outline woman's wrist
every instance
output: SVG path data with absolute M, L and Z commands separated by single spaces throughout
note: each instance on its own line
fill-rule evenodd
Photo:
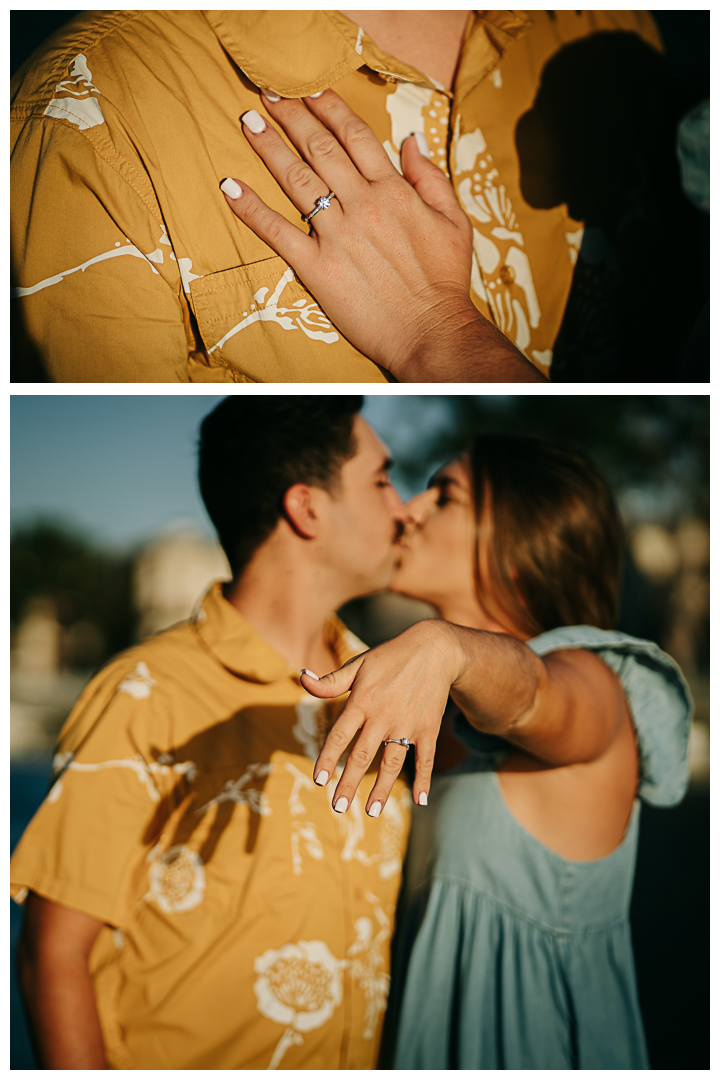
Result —
M 402 359 L 387 365 L 400 382 L 547 382 L 542 375 L 505 336 L 474 307 L 468 296 L 451 296 L 439 301 L 425 312 L 422 320 L 418 320 L 406 354 Z
M 467 655 L 463 647 L 461 632 L 463 628 L 439 618 L 434 618 L 421 621 L 412 625 L 404 634 L 413 636 L 415 640 L 413 648 L 417 652 L 427 648 L 429 661 L 443 682 L 447 682 L 448 695 L 452 685 L 463 676 L 468 660 Z
M 458 675 L 452 685 L 451 696 L 473 726 L 486 733 L 504 736 L 534 712 L 543 680 L 544 667 L 541 660 L 523 642 L 512 636 L 500 633 L 456 627 L 458 648 L 463 652 Z
M 397 379 L 402 382 L 441 381 L 457 381 L 453 374 L 456 366 L 455 359 L 461 347 L 464 351 L 471 347 L 476 338 L 480 316 L 467 295 L 458 290 L 449 290 L 445 292 L 436 292 L 431 300 L 423 300 L 409 324 L 397 356 L 388 366 Z

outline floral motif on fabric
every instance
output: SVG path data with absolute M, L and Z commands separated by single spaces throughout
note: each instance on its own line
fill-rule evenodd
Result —
M 145 901 L 154 901 L 165 913 L 178 913 L 188 911 L 198 906 L 202 902 L 205 892 L 205 875 L 202 860 L 196 852 L 183 845 L 176 845 L 157 855 L 155 849 L 148 857 L 150 864 L 148 876 L 150 887 Z
M 227 802 L 247 805 L 252 811 L 262 816 L 266 816 L 272 813 L 271 807 L 267 797 L 261 787 L 272 770 L 272 763 L 251 763 L 241 777 L 236 780 L 228 780 L 219 794 L 197 809 L 196 814 L 203 814 L 212 806 Z
M 315 823 L 307 817 L 307 811 L 301 796 L 302 790 L 313 791 L 315 787 L 313 780 L 288 761 L 284 767 L 294 778 L 288 802 L 291 817 L 290 831 L 291 856 L 294 875 L 303 873 L 303 858 L 305 853 L 315 860 L 322 860 L 325 856 L 322 844 L 318 837 Z
M 286 1026 L 267 1068 L 277 1069 L 289 1048 L 304 1043 L 303 1033 L 320 1027 L 328 1021 L 342 1001 L 344 961 L 337 959 L 324 942 L 317 940 L 283 945 L 279 950 L 269 949 L 254 961 L 254 970 L 257 976 L 254 987 L 258 1010 L 269 1019 Z
M 458 199 L 474 225 L 472 288 L 476 295 L 488 304 L 498 328 L 515 342 L 518 348 L 540 363 L 539 357 L 529 350 L 533 330 L 539 328 L 541 313 L 528 256 L 524 250 L 525 242 L 509 196 L 497 169 L 483 133 L 479 127 L 461 135 L 459 116 L 456 125 L 452 167 Z

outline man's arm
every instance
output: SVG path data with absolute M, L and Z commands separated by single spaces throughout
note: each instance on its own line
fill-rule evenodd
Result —
M 89 955 L 103 923 L 89 915 L 57 904 L 30 892 L 26 902 L 26 914 L 18 952 L 18 972 L 22 994 L 29 1017 L 37 1053 L 42 1067 L 48 1069 L 106 1069 L 103 1041 L 88 964 Z
M 11 122 L 15 144 L 11 160 L 11 251 L 13 352 L 12 381 L 107 382 L 187 382 L 189 355 L 196 355 L 188 305 L 178 266 L 158 212 L 150 213 L 152 191 L 143 200 L 121 177 L 82 133 L 55 119 L 32 117 Z

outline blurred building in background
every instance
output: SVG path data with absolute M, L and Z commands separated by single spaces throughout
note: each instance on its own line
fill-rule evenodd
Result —
M 163 532 L 133 555 L 119 557 L 93 551 L 87 542 L 54 525 L 43 524 L 15 535 L 11 543 L 15 590 L 11 627 L 11 756 L 16 757 L 47 755 L 70 708 L 93 673 L 117 651 L 189 617 L 198 599 L 213 580 L 230 578 L 228 563 L 220 547 L 203 534 L 187 528 Z
M 231 576 L 226 557 L 220 547 L 195 531 L 183 530 L 164 534 L 153 541 L 139 553 L 134 563 L 133 574 L 133 596 L 135 609 L 138 613 L 137 636 L 139 640 L 165 629 L 187 618 L 211 581 L 220 579 L 228 580 Z

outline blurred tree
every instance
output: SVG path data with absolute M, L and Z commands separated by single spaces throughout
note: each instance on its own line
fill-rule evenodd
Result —
M 403 397 L 393 410 L 386 409 L 387 430 L 380 433 L 391 443 L 401 483 L 415 491 L 425 485 L 430 469 L 465 448 L 473 432 L 493 430 L 533 434 L 574 442 L 586 450 L 604 471 L 622 504 L 623 493 L 638 488 L 645 489 L 654 514 L 674 518 L 689 512 L 706 518 L 709 511 L 709 396 L 613 395 L 506 395 Z
M 12 630 L 16 629 L 36 598 L 51 602 L 64 635 L 65 646 L 63 660 L 67 666 L 85 667 L 89 663 L 100 663 L 133 642 L 136 617 L 132 602 L 131 574 L 132 560 L 131 556 L 118 556 L 99 551 L 90 541 L 53 522 L 42 521 L 17 529 L 11 536 L 10 616 Z

